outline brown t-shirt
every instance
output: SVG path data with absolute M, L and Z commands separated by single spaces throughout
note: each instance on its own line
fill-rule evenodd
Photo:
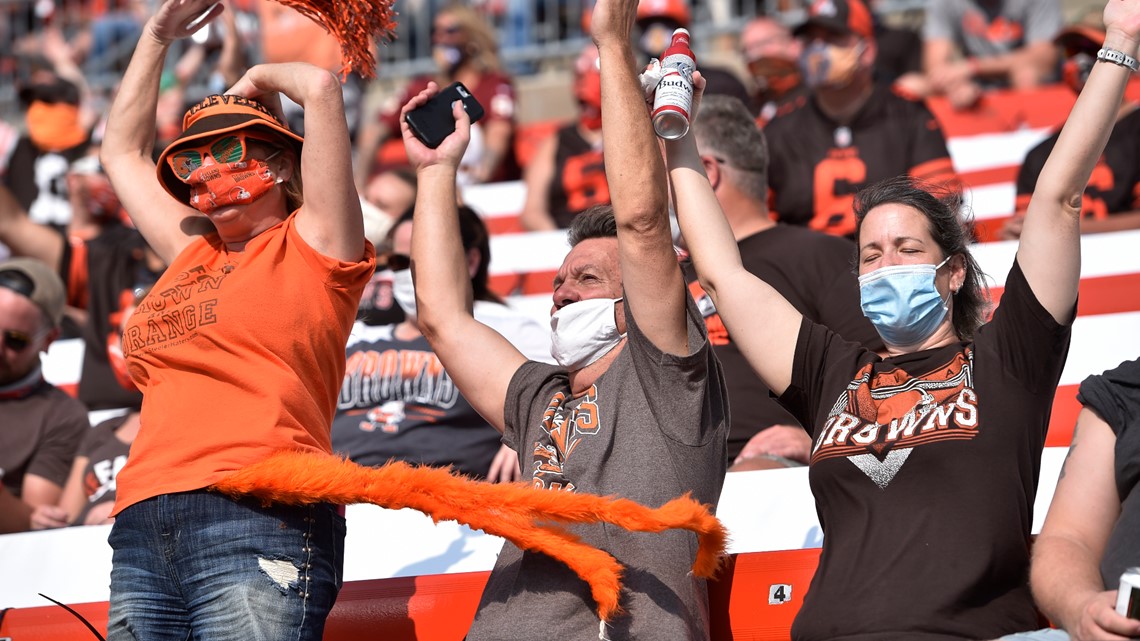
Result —
M 805 319 L 798 339 L 791 384 L 780 400 L 810 428 L 814 440 L 809 478 L 824 536 L 821 560 L 791 631 L 797 641 L 988 639 L 1040 626 L 1028 584 L 1030 527 L 1042 453 L 1055 389 L 1065 361 L 1071 332 L 1069 325 L 1059 325 L 1036 299 L 1016 262 L 1006 280 L 1006 289 L 992 320 L 978 330 L 973 343 L 958 343 L 883 360 Z
M 41 379 L 22 391 L 0 397 L 0 472 L 3 484 L 13 495 L 20 496 L 25 475 L 33 474 L 64 487 L 76 452 L 90 426 L 84 406 L 73 398 Z

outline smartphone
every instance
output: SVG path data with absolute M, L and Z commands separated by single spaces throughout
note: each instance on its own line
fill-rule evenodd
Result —
M 455 122 L 450 105 L 457 100 L 461 101 L 473 124 L 484 116 L 484 109 L 480 104 L 462 83 L 456 82 L 443 89 L 424 104 L 416 109 L 407 113 L 405 119 L 414 135 L 428 147 L 433 149 L 438 147 L 446 137 L 455 131 Z

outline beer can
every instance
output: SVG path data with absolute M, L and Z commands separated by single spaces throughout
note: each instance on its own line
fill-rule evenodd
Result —
M 1121 576 L 1116 605 L 1116 612 L 1128 618 L 1140 620 L 1140 566 L 1127 569 Z
M 693 83 L 692 76 L 696 66 L 696 61 L 690 48 L 689 33 L 685 28 L 679 28 L 674 31 L 670 44 L 664 53 L 661 63 L 663 74 L 656 87 L 651 119 L 655 132 L 659 137 L 670 140 L 678 139 L 687 134 L 689 128 L 690 112 L 693 94 Z
M 692 102 L 693 90 L 691 77 L 679 70 L 671 69 L 663 75 L 656 89 L 652 117 L 653 127 L 659 137 L 670 140 L 678 139 L 687 134 L 689 127 L 689 112 Z

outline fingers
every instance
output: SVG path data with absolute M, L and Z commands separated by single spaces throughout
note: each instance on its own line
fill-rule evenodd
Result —
M 56 506 L 48 505 L 43 505 L 35 508 L 30 517 L 30 528 L 33 530 L 38 530 L 64 527 L 68 525 L 67 514 L 63 509 Z

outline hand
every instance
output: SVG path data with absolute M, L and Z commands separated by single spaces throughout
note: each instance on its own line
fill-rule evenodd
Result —
M 699 71 L 694 71 L 692 79 L 693 81 L 693 94 L 690 109 L 689 119 L 691 123 L 696 119 L 707 82 Z
M 435 149 L 427 148 L 412 132 L 406 120 L 407 114 L 425 103 L 440 90 L 435 82 L 430 82 L 427 88 L 411 99 L 403 106 L 400 116 L 400 127 L 409 161 L 417 170 L 436 165 L 449 167 L 457 171 L 470 139 L 470 118 L 463 107 L 461 101 L 456 101 L 452 106 L 452 115 L 455 120 L 455 131 L 451 134 Z
M 255 100 L 264 106 L 281 122 L 287 122 L 284 113 L 281 102 L 280 94 L 274 87 L 268 86 L 266 79 L 276 76 L 296 77 L 303 73 L 311 72 L 313 66 L 306 63 L 278 63 L 258 65 L 251 68 L 232 86 L 225 93 L 231 95 L 236 95 Z
M 636 18 L 638 0 L 598 0 L 594 7 L 590 20 L 590 35 L 599 49 L 605 44 L 616 44 L 629 45 Z
M 155 39 L 164 44 L 190 36 L 221 13 L 225 8 L 216 0 L 166 0 L 150 20 L 146 29 Z
M 949 91 L 953 86 L 968 82 L 973 78 L 973 69 L 970 63 L 966 61 L 956 61 L 954 62 L 948 62 L 939 66 L 932 70 L 929 75 L 931 83 L 938 89 L 942 91 Z
M 521 479 L 521 474 L 518 463 L 518 457 L 516 452 L 506 445 L 502 445 L 500 449 L 493 460 L 488 473 L 488 481 L 495 483 L 507 483 L 517 481 Z
M 64 527 L 69 525 L 68 514 L 61 508 L 54 505 L 42 505 L 34 508 L 30 518 L 30 530 L 40 530 Z
M 979 101 L 982 95 L 982 91 L 979 85 L 971 81 L 952 86 L 945 94 L 952 108 L 959 111 L 973 108 Z
M 114 518 L 110 516 L 114 503 L 113 501 L 105 501 L 96 505 L 90 509 L 84 519 L 83 525 L 96 525 L 109 524 L 114 522 Z
M 1074 641 L 1123 641 L 1140 636 L 1140 621 L 1129 619 L 1115 612 L 1115 605 L 1117 592 L 1115 590 L 1097 593 L 1087 601 L 1081 609 L 1080 617 L 1074 629 L 1067 630 Z
M 1103 15 L 1106 33 L 1105 46 L 1112 47 L 1114 42 L 1120 40 L 1131 48 L 1125 52 L 1131 55 L 1136 53 L 1138 43 L 1140 43 L 1140 0 L 1108 0 Z
M 764 454 L 770 454 L 807 464 L 810 456 L 812 442 L 805 430 L 798 426 L 784 425 L 773 425 L 753 435 L 735 460 L 734 464 L 741 463 L 750 458 Z
M 1014 215 L 1006 220 L 1000 231 L 1000 238 L 1004 240 L 1015 240 L 1019 239 L 1022 232 L 1025 217 L 1024 212 Z

